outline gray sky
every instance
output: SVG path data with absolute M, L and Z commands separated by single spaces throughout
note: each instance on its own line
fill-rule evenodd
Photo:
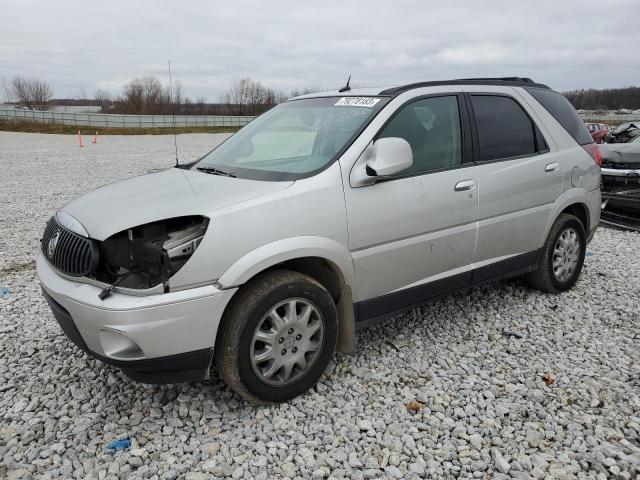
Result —
M 78 97 L 83 91 L 91 97 L 98 87 L 119 94 L 123 84 L 135 77 L 154 75 L 167 82 L 167 60 L 171 58 L 174 77 L 181 79 L 189 97 L 203 96 L 215 102 L 234 78 L 251 77 L 270 87 L 287 91 L 308 86 L 332 88 L 342 86 L 350 73 L 354 84 L 361 86 L 391 85 L 415 81 L 480 76 L 527 75 L 558 90 L 588 87 L 619 87 L 640 84 L 640 37 L 638 0 L 539 0 L 535 2 L 486 0 L 480 1 L 303 1 L 210 1 L 110 0 L 106 2 L 0 0 L 0 77 L 10 78 L 14 73 L 48 79 L 57 97 Z

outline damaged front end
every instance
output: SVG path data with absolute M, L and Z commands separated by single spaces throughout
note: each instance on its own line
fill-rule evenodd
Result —
M 601 223 L 611 227 L 635 231 L 640 231 L 640 143 L 601 145 L 603 161 L 601 168 L 601 186 L 602 202 Z
M 627 143 L 631 141 L 636 137 L 640 136 L 640 122 L 628 122 L 620 125 L 610 131 L 607 137 L 607 143 L 618 144 L 622 144 Z
M 96 280 L 110 285 L 100 293 L 100 298 L 106 299 L 115 287 L 134 289 L 148 289 L 161 285 L 164 292 L 169 292 L 169 279 L 183 267 L 199 246 L 210 222 L 205 216 L 184 216 L 158 221 L 122 231 L 99 243 L 100 259 L 93 275 Z

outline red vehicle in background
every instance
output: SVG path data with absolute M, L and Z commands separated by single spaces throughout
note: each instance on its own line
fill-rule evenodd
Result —
M 607 136 L 608 136 L 609 132 L 608 126 L 604 124 L 592 123 L 587 123 L 587 127 L 595 143 L 599 144 L 604 143 Z

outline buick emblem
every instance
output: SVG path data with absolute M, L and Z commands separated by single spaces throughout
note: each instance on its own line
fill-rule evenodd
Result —
M 52 236 L 50 239 L 48 243 L 47 250 L 48 256 L 51 260 L 54 254 L 59 240 L 60 234 L 60 230 L 57 230 Z

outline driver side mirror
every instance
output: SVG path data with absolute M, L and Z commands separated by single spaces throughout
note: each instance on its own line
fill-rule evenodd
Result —
M 389 176 L 400 172 L 412 166 L 413 162 L 413 158 L 411 146 L 405 139 L 397 137 L 380 138 L 374 142 L 373 147 L 372 155 L 366 162 L 367 172 L 370 176 L 383 177 Z
M 374 184 L 379 179 L 399 173 L 413 165 L 413 156 L 411 146 L 405 139 L 397 137 L 380 138 L 371 144 L 365 149 L 353 170 L 351 175 L 350 182 L 353 187 L 359 187 Z

